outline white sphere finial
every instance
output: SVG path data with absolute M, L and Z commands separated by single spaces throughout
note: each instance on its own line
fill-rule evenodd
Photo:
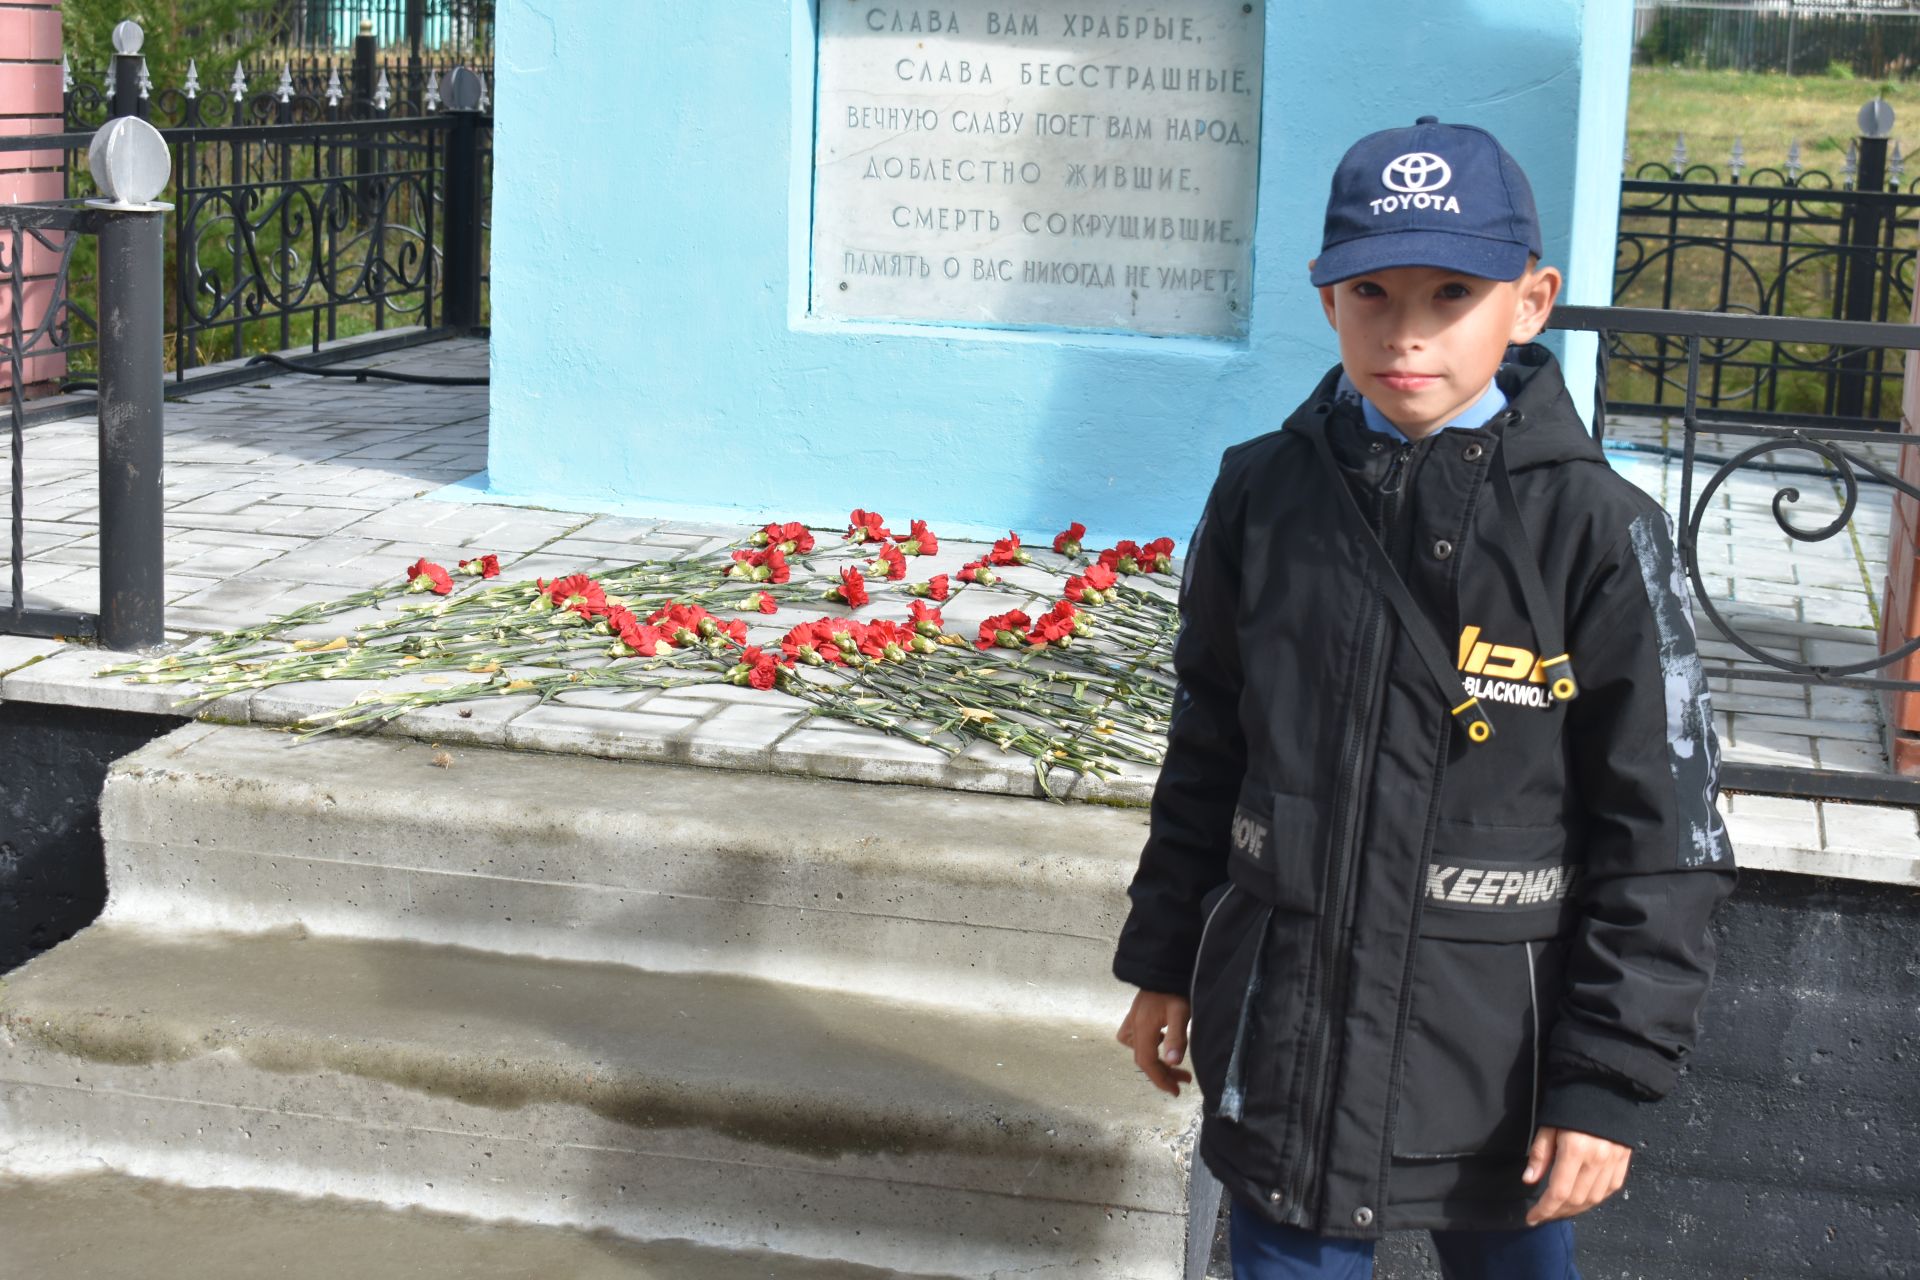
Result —
M 478 74 L 463 65 L 455 68 L 449 75 L 443 96 L 447 108 L 452 111 L 480 111 L 484 92 L 483 84 Z
M 140 53 L 144 43 L 144 32 L 140 25 L 132 19 L 126 19 L 117 24 L 112 31 L 112 42 L 116 53 L 122 55 L 136 55 Z
M 87 155 L 92 178 L 107 202 L 118 207 L 150 205 L 165 187 L 171 172 L 170 151 L 161 133 L 147 122 L 135 116 L 114 117 L 96 131 Z
M 1894 122 L 1894 111 L 1882 97 L 1877 97 L 1861 107 L 1856 119 L 1861 136 L 1872 138 L 1884 138 L 1891 135 Z

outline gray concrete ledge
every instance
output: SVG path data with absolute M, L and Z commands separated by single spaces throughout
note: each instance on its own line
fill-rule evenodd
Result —
M 106 1173 L 92 1173 L 37 1180 L 0 1179 L 0 1238 L 6 1239 L 10 1274 L 60 1280 L 257 1280 L 268 1271 L 283 1280 L 450 1280 L 521 1280 L 534 1275 L 570 1280 L 957 1280 L 777 1254 L 761 1249 L 722 1250 L 681 1241 L 633 1241 L 609 1234 L 517 1223 L 480 1223 L 447 1215 L 327 1196 L 306 1197 L 260 1191 L 191 1187 Z
M 171 934 L 100 924 L 12 974 L 0 1001 L 0 1173 L 31 1175 L 98 1167 L 195 1183 L 341 1195 L 472 1215 L 612 1229 L 639 1239 L 685 1238 L 724 1248 L 759 1247 L 901 1270 L 979 1274 L 1022 1266 L 1095 1264 L 1088 1274 L 1173 1280 L 1185 1248 L 1185 1152 L 1194 1106 L 1152 1092 L 1110 1038 L 1057 1024 L 924 1008 L 750 980 L 492 955 L 461 948 L 311 937 Z
M 1026 760 L 976 744 L 955 758 L 871 731 L 797 716 L 792 699 L 717 684 L 667 691 L 616 709 L 555 702 L 536 710 L 530 697 L 519 695 L 407 714 L 378 734 L 445 746 L 465 745 L 863 782 L 887 783 L 1031 798 L 1041 794 Z M 1740 865 L 1768 870 L 1897 884 L 1920 883 L 1920 828 L 1913 809 L 1764 796 L 1722 798 Z M 93 673 L 123 656 L 69 647 L 0 676 L 0 699 L 178 716 L 182 686 L 136 685 L 94 678 Z M 360 696 L 362 686 L 312 684 L 230 696 L 201 709 L 203 717 L 224 723 L 279 727 Z M 1067 799 L 1138 808 L 1149 803 L 1158 772 L 1142 768 L 1108 780 L 1080 778 L 1055 770 L 1055 792 Z
M 1032 804 L 1004 797 L 629 763 L 471 747 L 440 748 L 392 737 L 325 738 L 302 744 L 270 730 L 192 723 L 121 759 L 108 775 L 101 803 L 112 921 L 253 932 L 300 925 L 328 935 L 458 944 L 548 958 L 622 963 L 657 971 L 726 972 L 917 1002 L 1105 1023 L 1118 1017 L 1127 996 L 1108 970 L 1147 823 L 1140 809 Z

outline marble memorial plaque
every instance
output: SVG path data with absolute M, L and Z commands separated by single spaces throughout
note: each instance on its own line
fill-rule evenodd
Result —
M 909 320 L 998 327 L 1061 327 L 1171 335 L 1244 336 L 1248 320 L 1260 118 L 1265 0 L 1031 0 L 1023 5 L 966 0 L 936 6 L 823 0 L 819 9 L 811 312 L 826 318 Z

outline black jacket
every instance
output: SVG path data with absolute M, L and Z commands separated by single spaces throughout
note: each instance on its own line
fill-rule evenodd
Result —
M 1631 1143 L 1691 1047 L 1714 958 L 1708 919 L 1735 879 L 1732 852 L 1714 805 L 1717 752 L 1684 581 L 1662 508 L 1612 472 L 1574 410 L 1549 352 L 1516 347 L 1498 376 L 1511 406 L 1482 429 L 1451 429 L 1404 446 L 1366 429 L 1356 406 L 1330 404 L 1338 368 L 1280 430 L 1229 449 L 1187 553 L 1170 739 L 1113 972 L 1126 983 L 1192 996 L 1190 1060 L 1206 1100 L 1201 1154 L 1229 1190 L 1282 1222 L 1334 1235 L 1368 1237 L 1399 1227 L 1517 1227 L 1538 1191 L 1519 1182 L 1533 1130 L 1551 1124 Z M 1378 585 L 1358 525 L 1315 452 L 1319 432 L 1417 604 L 1452 652 L 1441 654 L 1495 725 L 1491 741 L 1471 743 Z M 1550 697 L 1520 575 L 1530 554 L 1579 683 L 1570 702 Z M 1523 538 L 1503 519 L 1492 468 L 1507 466 Z

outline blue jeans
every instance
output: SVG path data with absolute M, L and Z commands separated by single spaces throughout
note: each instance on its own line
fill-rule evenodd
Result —
M 1304 1230 L 1272 1223 L 1234 1202 L 1231 1214 L 1231 1253 L 1235 1280 L 1370 1280 L 1373 1274 L 1374 1242 L 1323 1237 Z M 1437 1230 L 1430 1232 L 1445 1280 L 1581 1280 L 1573 1260 L 1573 1229 L 1569 1220 L 1557 1220 L 1532 1228 L 1513 1230 Z

